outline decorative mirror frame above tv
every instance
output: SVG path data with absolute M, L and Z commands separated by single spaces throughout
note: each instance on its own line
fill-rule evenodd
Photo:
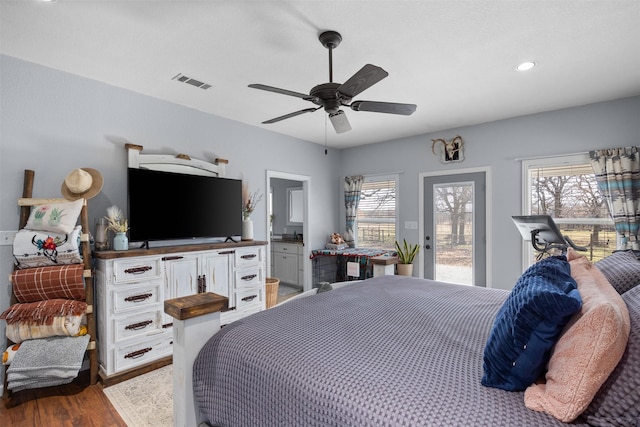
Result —
M 166 154 L 142 154 L 143 146 L 129 143 L 124 146 L 128 152 L 128 168 L 142 168 L 160 171 L 199 175 L 209 176 L 224 177 L 226 172 L 226 165 L 229 160 L 217 158 L 213 163 L 198 159 L 194 159 L 185 154 L 170 155 Z

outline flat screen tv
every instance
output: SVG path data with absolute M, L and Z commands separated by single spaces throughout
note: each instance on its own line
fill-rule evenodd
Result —
M 206 238 L 226 238 L 242 235 L 242 180 L 132 168 L 128 168 L 128 201 L 129 239 L 136 242 Z

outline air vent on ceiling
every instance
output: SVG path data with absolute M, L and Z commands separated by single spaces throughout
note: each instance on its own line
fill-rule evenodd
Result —
M 208 89 L 212 86 L 211 85 L 192 78 L 179 73 L 171 79 L 181 82 L 200 88 L 204 90 Z

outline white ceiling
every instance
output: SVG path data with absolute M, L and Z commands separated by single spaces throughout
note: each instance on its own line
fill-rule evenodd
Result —
M 35 0 L 0 0 L 0 53 L 118 86 L 189 107 L 312 142 L 325 144 L 325 121 L 328 146 L 340 148 L 371 143 L 512 117 L 640 94 L 640 0 L 461 1 L 350 0 L 263 1 L 228 1 L 58 0 L 50 4 Z M 388 77 L 360 94 L 356 99 L 418 104 L 415 114 L 407 116 L 345 110 L 354 130 L 337 136 L 321 110 L 266 126 L 259 122 L 315 105 L 302 99 L 248 88 L 249 83 L 260 83 L 307 94 L 314 85 L 329 81 L 328 51 L 316 38 L 326 29 L 340 32 L 344 40 L 333 53 L 334 82 L 343 82 L 368 62 L 389 71 Z M 206 91 L 171 79 L 179 73 L 213 85 Z M 517 64 L 525 60 L 535 60 L 538 65 L 527 73 L 514 71 Z

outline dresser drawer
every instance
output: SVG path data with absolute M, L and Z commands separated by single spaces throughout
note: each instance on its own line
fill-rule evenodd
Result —
M 235 274 L 235 285 L 236 289 L 241 289 L 249 287 L 261 286 L 265 281 L 264 274 L 262 266 L 255 266 L 253 267 L 245 268 L 241 270 L 237 270 Z
M 162 265 L 160 257 L 152 257 L 154 258 L 139 259 L 125 259 L 114 261 L 114 284 L 129 283 L 133 282 L 150 280 L 162 277 Z
M 245 247 L 243 248 L 237 248 L 235 251 L 235 264 L 236 268 L 243 268 L 248 266 L 260 264 L 264 262 L 264 252 L 261 247 Z
M 162 330 L 162 315 L 159 309 L 116 319 L 114 321 L 114 342 L 119 342 L 126 339 L 138 336 L 146 335 L 153 332 Z
M 258 307 L 262 306 L 263 300 L 263 288 L 257 286 L 256 288 L 244 290 L 236 292 L 236 311 L 243 311 L 251 307 Z
M 115 348 L 115 371 L 117 372 L 147 363 L 168 355 L 172 354 L 172 349 L 173 339 L 171 333 L 166 333 L 137 344 Z
M 113 312 L 117 313 L 130 310 L 142 310 L 147 309 L 160 302 L 161 300 L 160 292 L 161 282 L 155 281 L 142 286 L 129 287 L 120 289 L 113 290 Z
M 275 252 L 288 253 L 293 255 L 297 255 L 299 253 L 301 246 L 300 244 L 290 243 L 272 243 L 272 250 Z

